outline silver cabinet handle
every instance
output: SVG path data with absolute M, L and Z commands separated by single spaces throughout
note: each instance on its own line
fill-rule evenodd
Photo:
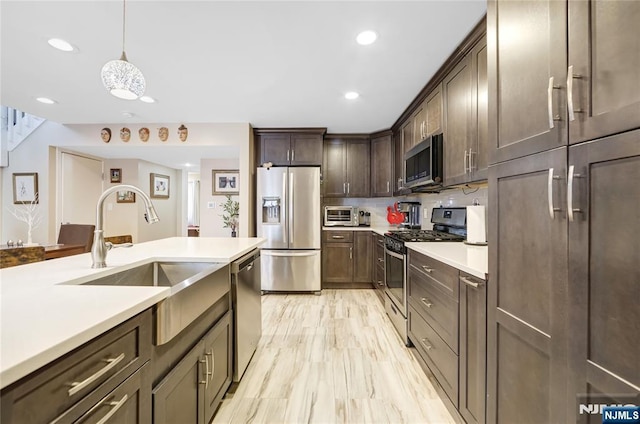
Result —
M 354 248 L 350 247 L 350 253 L 349 258 L 352 259 L 353 257 L 353 249 Z
M 213 349 L 210 350 L 210 351 L 206 353 L 206 355 L 211 357 L 211 367 L 210 380 L 213 380 L 213 376 L 215 372 L 215 358 L 213 354 Z
M 208 377 L 210 373 L 209 368 L 209 363 L 207 358 L 205 354 L 205 359 L 200 359 L 199 362 L 205 364 L 205 371 L 204 380 L 200 381 L 199 380 L 199 384 L 204 384 L 206 390 L 208 387 L 209 381 Z
M 343 194 L 346 194 L 346 182 L 343 182 Z
M 390 181 L 387 181 L 386 184 L 386 192 L 389 192 L 390 190 Z
M 431 350 L 433 347 L 428 339 L 424 338 L 420 340 L 422 341 L 421 342 L 427 350 Z
M 377 284 L 380 286 L 384 286 L 383 282 L 379 280 L 378 279 Z
M 463 161 L 464 169 L 464 170 L 465 175 L 468 171 L 467 157 L 467 151 L 465 148 Z
M 425 265 L 423 265 L 422 268 L 425 272 L 430 273 L 433 271 L 433 268 L 431 268 Z
M 573 208 L 573 184 L 574 178 L 582 178 L 582 175 L 574 173 L 574 165 L 570 165 L 569 168 L 568 175 L 567 198 L 568 218 L 570 222 L 574 222 L 574 213 L 582 213 L 583 211 L 578 208 Z
M 568 117 L 569 121 L 575 121 L 575 113 L 582 113 L 583 111 L 579 109 L 574 109 L 573 100 L 573 80 L 582 78 L 582 76 L 578 74 L 573 74 L 573 65 L 569 65 L 567 73 L 567 97 Z
M 482 286 L 482 283 L 478 283 L 471 280 L 466 277 L 462 276 L 458 278 L 460 279 L 460 281 L 476 289 Z
M 553 204 L 553 180 L 557 180 L 561 177 L 553 175 L 554 168 L 550 168 L 548 175 L 548 209 L 550 217 L 553 221 L 554 217 L 554 212 L 558 212 L 562 209 L 558 208 L 555 208 Z
M 287 153 L 287 162 L 291 161 L 290 160 L 290 151 L 288 148 Z
M 428 299 L 424 297 L 422 297 L 421 300 L 422 303 L 429 308 L 431 308 L 433 305 L 433 303 Z
M 105 402 L 105 405 L 111 406 L 112 407 L 108 413 L 101 419 L 95 424 L 103 424 L 107 423 L 110 418 L 126 403 L 128 399 L 128 395 L 126 393 L 121 399 L 120 401 L 114 402 Z
M 291 162 L 294 162 L 295 160 L 295 150 L 292 150 L 291 153 Z
M 294 186 L 294 173 L 290 171 L 289 176 L 289 215 L 288 219 L 289 223 L 289 237 L 294 244 L 295 242 L 295 234 L 294 236 L 295 225 L 294 202 L 295 202 L 294 193 L 295 193 Z
M 553 76 L 549 78 L 548 91 L 547 89 L 548 110 L 549 128 L 552 129 L 554 128 L 554 121 L 561 121 L 559 116 L 554 117 L 553 112 L 553 89 L 559 89 L 560 87 L 553 84 L 554 82 L 554 78 Z
M 333 235 L 332 238 L 333 239 L 343 239 L 346 237 L 342 236 Z
M 350 184 L 351 183 L 347 182 L 347 194 L 351 193 L 350 192 Z
M 71 387 L 68 391 L 68 396 L 72 396 L 85 388 L 115 367 L 119 363 L 125 358 L 125 353 L 122 353 L 115 358 L 111 358 L 104 360 L 108 364 L 89 377 L 81 382 L 72 382 Z
M 382 258 L 378 258 L 376 259 L 380 262 L 384 262 L 384 259 Z
M 469 152 L 469 173 L 471 173 L 475 168 L 473 158 L 473 153 L 474 153 L 472 149 L 470 149 Z

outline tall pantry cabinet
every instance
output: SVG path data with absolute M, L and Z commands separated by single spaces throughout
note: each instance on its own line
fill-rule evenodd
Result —
M 487 422 L 505 423 L 564 422 L 599 422 L 599 417 L 579 413 L 579 403 L 632 403 L 640 401 L 640 328 L 640 310 L 632 299 L 640 298 L 640 241 L 632 235 L 640 232 L 640 71 L 640 2 L 618 1 L 496 1 L 489 1 L 487 17 L 490 164 L 489 173 L 489 271 L 492 280 L 488 294 Z

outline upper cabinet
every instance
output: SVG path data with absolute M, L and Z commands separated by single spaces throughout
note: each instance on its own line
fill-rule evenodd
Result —
M 257 146 L 259 146 L 258 163 L 272 162 L 274 166 L 320 166 L 322 161 L 323 137 L 326 129 L 308 129 L 276 130 L 256 129 Z
M 640 3 L 631 1 L 561 1 L 549 0 L 520 2 L 492 1 L 488 2 L 489 97 L 490 131 L 491 136 L 490 161 L 495 163 L 569 144 L 597 138 L 640 127 L 640 58 L 637 41 L 640 37 Z M 517 38 L 513 33 L 517 27 Z
M 404 188 L 405 170 L 404 155 L 404 151 L 401 128 L 393 132 L 392 141 L 393 145 L 394 175 L 394 180 L 393 194 L 394 196 L 399 195 Z
M 370 179 L 371 175 L 370 164 L 370 144 L 367 136 L 327 136 L 324 141 L 323 186 L 323 193 L 325 197 L 370 197 Z
M 393 149 L 391 133 L 387 132 L 382 134 L 374 136 L 371 140 L 371 193 L 372 197 L 391 197 L 394 189 L 393 160 Z
M 445 185 L 447 186 L 487 179 L 487 151 L 488 131 L 487 96 L 486 39 L 482 38 L 451 72 L 446 76 L 443 83 L 444 103 L 444 161 Z

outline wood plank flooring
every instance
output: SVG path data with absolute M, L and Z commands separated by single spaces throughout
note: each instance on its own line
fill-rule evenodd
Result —
M 263 335 L 252 360 L 235 392 L 227 395 L 212 422 L 221 423 L 455 423 L 417 362 L 395 331 L 374 291 L 366 290 L 323 290 L 320 296 L 309 294 L 270 294 L 262 297 Z

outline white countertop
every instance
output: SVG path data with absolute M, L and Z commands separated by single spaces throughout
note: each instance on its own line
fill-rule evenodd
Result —
M 461 242 L 410 242 L 404 244 L 407 248 L 428 256 L 479 278 L 485 279 L 488 272 L 488 247 L 468 245 Z
M 230 238 L 176 237 L 136 244 L 132 247 L 113 249 L 107 255 L 107 268 L 92 269 L 90 253 L 61 258 L 8 268 L 0 270 L 0 387 L 1 389 L 150 307 L 168 296 L 170 289 L 165 287 L 136 287 L 82 286 L 77 285 L 93 279 L 150 262 L 161 260 L 198 261 L 229 263 L 265 243 L 263 238 Z

